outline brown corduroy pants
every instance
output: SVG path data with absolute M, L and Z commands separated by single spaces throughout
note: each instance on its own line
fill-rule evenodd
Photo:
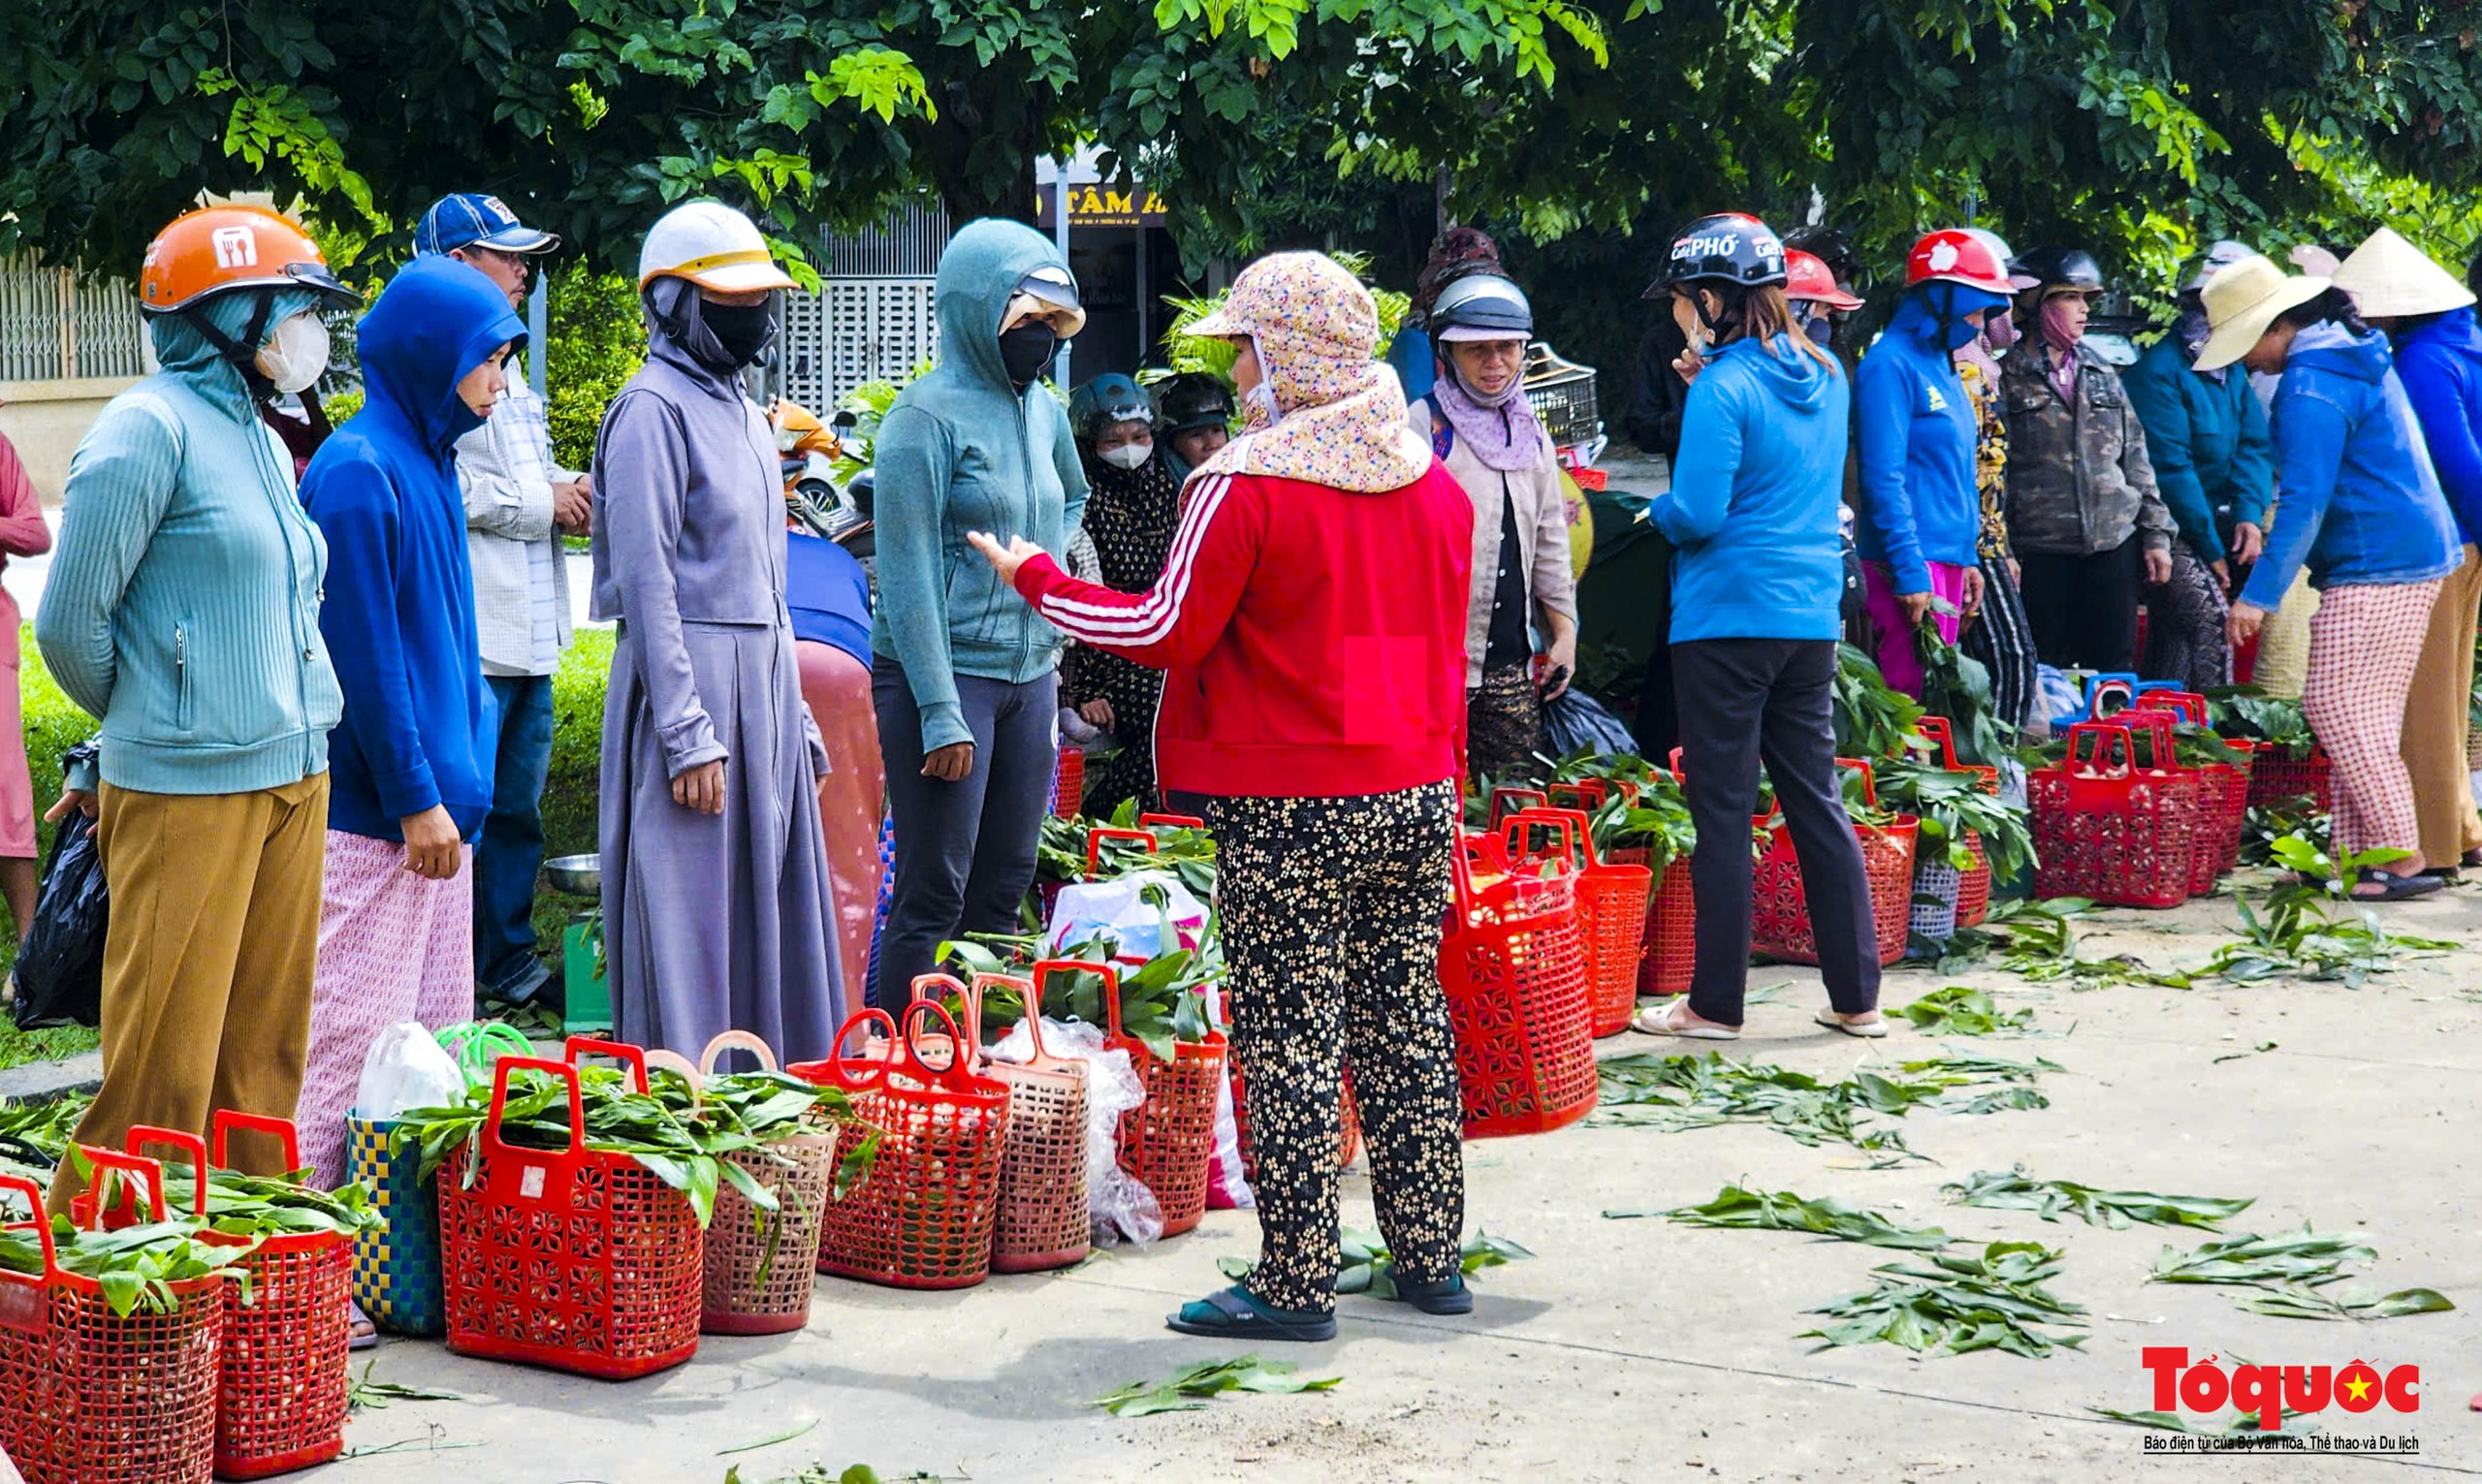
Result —
M 325 773 L 281 787 L 240 794 L 167 795 L 102 786 L 97 839 L 111 901 L 102 984 L 103 1086 L 75 1135 L 80 1144 L 118 1149 L 134 1124 L 207 1133 L 213 1110 L 226 1109 L 290 1119 L 303 1073 L 316 957 L 330 779 Z M 270 1140 L 255 1136 L 235 1143 L 233 1164 L 259 1173 L 282 1173 L 279 1152 Z M 49 1193 L 49 1209 L 59 1214 L 84 1183 L 64 1163 Z
M 2482 848 L 2482 814 L 2477 814 L 2466 755 L 2470 692 L 2474 673 L 2477 611 L 2482 611 L 2482 553 L 2469 543 L 2464 547 L 2464 564 L 2441 581 L 2408 695 L 2400 751 L 2410 774 L 2418 816 L 2422 852 L 2430 868 L 2454 868 L 2466 851 Z

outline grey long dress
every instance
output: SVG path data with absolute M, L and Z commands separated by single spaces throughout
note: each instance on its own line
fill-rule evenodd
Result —
M 762 415 L 732 381 L 706 368 L 656 327 L 648 362 L 607 410 L 594 460 L 592 616 L 620 620 L 601 738 L 600 836 L 610 985 L 620 1038 L 692 1055 L 727 1027 L 756 1032 L 786 1060 L 824 1058 L 845 1006 L 814 787 L 828 761 L 804 703 L 785 597 L 785 515 L 772 438 Z M 725 762 L 724 812 L 703 815 L 673 801 L 671 778 L 714 759 Z

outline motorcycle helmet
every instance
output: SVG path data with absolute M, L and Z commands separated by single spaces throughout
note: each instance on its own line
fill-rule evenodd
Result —
M 1672 238 L 1664 268 L 1642 297 L 1650 300 L 1667 297 L 1674 285 L 1702 281 L 1750 287 L 1784 284 L 1787 274 L 1785 252 L 1779 237 L 1758 218 L 1744 213 L 1721 213 L 1696 219 Z

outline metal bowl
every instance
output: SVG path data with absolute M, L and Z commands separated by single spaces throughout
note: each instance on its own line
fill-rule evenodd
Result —
M 600 865 L 598 853 L 586 853 L 556 858 L 545 862 L 543 868 L 555 888 L 569 895 L 600 899 Z

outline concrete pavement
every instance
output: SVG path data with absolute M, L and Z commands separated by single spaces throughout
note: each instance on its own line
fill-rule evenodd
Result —
M 2060 1061 L 2046 1110 L 1971 1117 L 1917 1112 L 1900 1123 L 1913 1148 L 1938 1162 L 1873 1170 L 1856 1152 L 1738 1126 L 1681 1133 L 1597 1125 L 1468 1146 L 1469 1219 L 1540 1254 L 1481 1276 L 1471 1320 L 1435 1319 L 1361 1298 L 1343 1301 L 1341 1339 L 1283 1355 L 1344 1382 L 1324 1395 L 1223 1397 L 1199 1411 L 1119 1421 L 1086 1404 L 1104 1390 L 1241 1348 L 1163 1331 L 1164 1311 L 1222 1283 L 1215 1259 L 1254 1252 L 1248 1214 L 1213 1213 L 1196 1234 L 1055 1276 L 1002 1279 L 968 1292 L 914 1295 L 822 1279 L 808 1331 L 774 1340 L 709 1339 L 688 1367 L 618 1385 L 456 1358 L 433 1342 L 391 1342 L 377 1355 L 378 1378 L 461 1392 L 461 1402 L 400 1403 L 357 1417 L 348 1442 L 369 1453 L 325 1470 L 337 1479 L 455 1478 L 492 1484 L 716 1484 L 735 1464 L 751 1484 L 866 1462 L 890 1481 L 911 1470 L 973 1481 L 1306 1481 L 1946 1480 L 2331 1479 L 2482 1472 L 2482 1419 L 2465 1405 L 2482 1386 L 2482 1255 L 2471 1150 L 2482 1094 L 2482 958 L 2468 949 L 2352 989 L 2279 981 L 2251 987 L 2038 989 L 1990 966 L 1955 976 L 2034 1008 L 2049 1039 L 1893 1037 L 1873 1047 L 1818 1030 L 1815 973 L 1760 967 L 1751 982 L 1790 987 L 1751 1011 L 1748 1038 L 1726 1052 L 1834 1076 L 1857 1065 L 1956 1050 Z M 1870 1268 L 1904 1254 L 1783 1233 L 1704 1230 L 1600 1213 L 1702 1202 L 1727 1182 L 1843 1200 L 1976 1240 L 2037 1239 L 2068 1250 L 2056 1291 L 2092 1311 L 2085 1347 L 2034 1362 L 1996 1352 L 1918 1359 L 1884 1344 L 1817 1352 L 1803 1310 L 1868 1287 Z M 2037 1177 L 2178 1193 L 2257 1197 L 2231 1231 L 2363 1230 L 2381 1254 L 2359 1279 L 2382 1290 L 2434 1286 L 2459 1310 L 2366 1323 L 2313 1323 L 2244 1313 L 2224 1289 L 2145 1283 L 2159 1247 L 2195 1247 L 2206 1234 L 2140 1227 L 2119 1232 L 1943 1203 L 1940 1183 L 2022 1162 Z M 2415 1436 L 2418 1456 L 2165 1457 L 2145 1452 L 2147 1434 L 2084 1410 L 2152 1405 L 2141 1347 L 2167 1344 L 2265 1365 L 2419 1364 L 2425 1391 L 2418 1414 L 2324 1412 L 2322 1433 Z M 2167 914 L 2113 913 L 2083 948 L 2189 966 L 2233 933 L 2230 901 L 2222 898 Z M 2482 921 L 2482 887 L 2392 909 L 2391 925 L 2470 942 Z M 1896 1006 L 1952 980 L 1913 969 L 1890 974 L 1885 1000 Z M 1371 1225 L 1365 1177 L 1349 1177 L 1347 1221 Z M 803 1436 L 745 1453 L 723 1452 L 814 1423 Z M 1678 1049 L 1627 1036 L 1609 1050 Z

